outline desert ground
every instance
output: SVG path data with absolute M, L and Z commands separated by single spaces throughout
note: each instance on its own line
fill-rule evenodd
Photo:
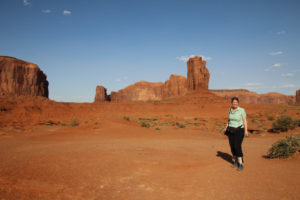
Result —
M 246 110 L 249 127 L 249 137 L 245 137 L 242 146 L 244 154 L 245 168 L 241 172 L 231 166 L 231 154 L 227 137 L 221 131 L 227 121 L 229 101 L 191 94 L 187 97 L 163 101 L 136 103 L 115 103 L 111 102 L 95 103 L 67 103 L 57 102 L 44 98 L 30 98 L 21 100 L 1 99 L 0 132 L 0 199 L 89 199 L 156 200 L 195 199 L 272 200 L 300 200 L 300 159 L 298 153 L 287 159 L 270 159 L 265 156 L 273 143 L 291 133 L 300 133 L 299 128 L 277 134 L 269 132 L 272 122 L 270 116 L 276 118 L 284 113 L 298 119 L 300 114 L 300 107 L 295 105 L 273 105 L 239 104 Z

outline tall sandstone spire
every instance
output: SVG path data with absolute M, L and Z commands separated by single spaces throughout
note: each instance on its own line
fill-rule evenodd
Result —
M 210 74 L 207 68 L 206 67 L 206 61 L 202 60 L 202 57 L 198 56 L 194 56 L 196 57 L 190 58 L 187 62 L 187 82 L 188 90 L 196 90 L 201 88 L 202 89 L 208 89 Z

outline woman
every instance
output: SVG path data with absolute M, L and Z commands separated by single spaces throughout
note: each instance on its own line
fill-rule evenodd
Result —
M 247 126 L 246 113 L 244 109 L 244 108 L 239 107 L 239 100 L 237 97 L 233 97 L 231 100 L 232 107 L 229 110 L 229 119 L 227 124 L 223 132 L 225 134 L 228 136 L 230 146 L 233 157 L 235 160 L 233 164 L 233 167 L 237 167 L 239 171 L 240 170 L 243 170 L 244 166 L 243 154 L 242 149 L 242 143 L 244 136 L 244 135 L 248 136 Z

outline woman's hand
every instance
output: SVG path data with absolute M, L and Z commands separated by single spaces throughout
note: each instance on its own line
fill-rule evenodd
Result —
M 248 132 L 245 128 L 245 132 L 244 132 L 247 137 L 249 136 Z

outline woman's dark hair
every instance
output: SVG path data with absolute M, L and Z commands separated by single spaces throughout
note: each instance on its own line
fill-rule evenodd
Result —
M 239 100 L 238 97 L 234 97 L 231 99 L 231 103 L 233 103 L 234 100 L 237 100 L 239 104 Z

